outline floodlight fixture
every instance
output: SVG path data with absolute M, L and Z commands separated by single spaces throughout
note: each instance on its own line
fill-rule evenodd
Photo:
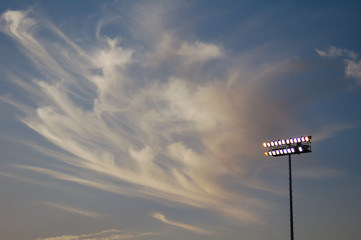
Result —
M 269 148 L 269 151 L 267 151 L 267 156 L 271 156 L 275 157 L 284 155 L 293 154 L 298 154 L 311 152 L 311 136 L 303 136 L 301 137 L 275 140 L 275 141 L 264 142 L 263 145 L 265 148 Z M 272 152 L 275 151 L 275 154 L 269 154 L 269 152 Z M 290 147 L 290 151 L 286 150 Z
M 302 137 L 283 139 L 279 139 L 274 141 L 264 142 L 263 146 L 269 148 L 265 155 L 268 156 L 276 157 L 288 155 L 289 163 L 289 183 L 290 205 L 290 232 L 291 240 L 294 240 L 293 221 L 293 207 L 292 186 L 292 182 L 291 159 L 291 155 L 311 152 L 311 136 L 300 136 Z

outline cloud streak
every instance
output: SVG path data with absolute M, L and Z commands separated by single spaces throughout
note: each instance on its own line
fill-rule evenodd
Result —
M 105 217 L 103 214 L 98 213 L 77 208 L 60 203 L 50 202 L 41 202 L 42 204 L 58 209 L 84 216 L 97 219 L 101 219 Z
M 34 240 L 110 240 L 131 239 L 137 239 L 142 237 L 145 236 L 153 235 L 153 233 L 128 232 L 116 229 L 110 229 L 112 230 L 107 230 L 97 233 L 86 234 L 78 235 L 66 235 L 54 237 L 41 238 L 37 238 Z
M 152 217 L 160 221 L 173 226 L 184 229 L 190 231 L 202 234 L 208 235 L 212 235 L 214 234 L 212 231 L 204 229 L 205 228 L 196 227 L 196 226 L 183 223 L 167 219 L 162 213 L 156 212 L 158 213 L 152 213 Z

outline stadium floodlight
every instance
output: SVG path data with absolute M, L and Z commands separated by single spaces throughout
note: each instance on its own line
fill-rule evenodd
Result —
M 265 142 L 264 141 L 263 146 L 269 148 L 267 152 L 264 152 L 266 156 L 278 157 L 288 155 L 289 163 L 289 183 L 290 205 L 290 230 L 291 240 L 294 240 L 293 216 L 293 208 L 292 185 L 292 180 L 291 155 L 297 154 L 301 154 L 311 152 L 311 136 L 302 136 L 296 138 L 280 139 L 275 141 Z

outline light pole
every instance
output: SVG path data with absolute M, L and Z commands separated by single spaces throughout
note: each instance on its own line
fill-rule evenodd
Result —
M 293 208 L 292 185 L 292 176 L 291 159 L 291 155 L 295 154 L 299 154 L 311 152 L 311 136 L 305 136 L 307 137 L 302 137 L 285 139 L 267 142 L 263 142 L 263 146 L 269 150 L 264 154 L 267 156 L 279 157 L 280 156 L 288 155 L 289 164 L 289 184 L 290 206 L 290 232 L 291 240 L 294 240 L 293 214 Z

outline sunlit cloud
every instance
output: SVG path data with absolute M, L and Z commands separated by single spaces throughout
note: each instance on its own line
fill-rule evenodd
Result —
M 30 144 L 39 152 L 66 164 L 61 166 L 55 164 L 48 168 L 16 164 L 17 169 L 122 195 L 151 199 L 155 201 L 168 201 L 213 211 L 223 216 L 243 222 L 262 224 L 261 212 L 271 207 L 268 202 L 252 195 L 248 189 L 272 192 L 265 183 L 247 178 L 255 171 L 257 162 L 250 156 L 259 150 L 260 136 L 271 135 L 270 129 L 293 127 L 289 120 L 293 117 L 286 114 L 287 102 L 269 97 L 267 89 L 276 78 L 294 69 L 302 69 L 301 63 L 292 59 L 284 59 L 280 61 L 267 60 L 262 57 L 256 69 L 249 69 L 248 60 L 257 58 L 251 54 L 234 59 L 227 55 L 223 47 L 215 43 L 186 39 L 163 26 L 157 15 L 143 9 L 135 11 L 144 25 L 141 30 L 136 28 L 137 24 L 131 25 L 132 37 L 140 38 L 130 44 L 125 44 L 122 36 L 110 37 L 102 34 L 102 29 L 109 20 L 99 20 L 96 31 L 97 38 L 91 43 L 83 44 L 79 41 L 74 41 L 65 33 L 47 21 L 39 18 L 31 11 L 7 11 L 1 17 L 1 31 L 16 41 L 37 71 L 37 75 L 27 72 L 28 79 L 23 79 L 9 74 L 9 80 L 18 85 L 31 101 L 10 97 L 2 98 L 23 112 L 20 121 L 57 147 L 59 151 L 47 149 Z M 95 213 L 56 203 L 45 204 L 77 214 L 100 217 Z M 161 213 L 156 219 L 192 231 L 204 231 L 185 224 L 168 220 Z M 318 52 L 326 57 L 347 53 L 333 48 L 331 52 Z M 270 107 L 277 102 L 278 109 Z M 297 98 L 292 104 L 297 105 Z
M 77 208 L 60 203 L 52 202 L 41 202 L 42 204 L 55 208 L 66 211 L 71 213 L 78 214 L 83 216 L 97 219 L 101 219 L 105 217 L 103 214 L 98 213 L 91 211 L 86 210 L 78 208 Z
M 345 60 L 346 64 L 347 64 L 346 69 L 346 76 L 352 77 L 358 80 L 358 81 L 361 86 L 361 61 Z
M 211 231 L 204 228 L 199 227 L 192 225 L 184 223 L 171 220 L 167 219 L 166 216 L 161 213 L 157 212 L 153 213 L 152 212 L 152 217 L 160 221 L 173 226 L 184 229 L 190 231 L 202 234 L 208 235 L 212 235 L 215 234 Z
M 357 59 L 357 55 L 354 51 L 346 49 L 342 49 L 334 46 L 331 46 L 327 49 L 329 50 L 324 51 L 317 49 L 316 50 L 319 56 L 327 58 L 345 57 L 353 59 Z
M 131 239 L 137 239 L 145 236 L 154 235 L 154 233 L 129 232 L 116 229 L 110 229 L 112 230 L 107 230 L 97 233 L 86 234 L 78 235 L 66 235 L 54 237 L 41 238 L 37 238 L 34 240 L 110 240 Z
M 178 54 L 186 59 L 185 61 L 190 64 L 198 62 L 205 62 L 209 60 L 218 58 L 223 56 L 223 52 L 222 51 L 218 46 L 210 44 L 208 44 L 200 42 L 195 42 L 194 44 L 184 43 L 182 45 L 178 51 Z
M 229 204 L 228 198 L 233 196 L 250 204 L 266 207 L 265 203 L 246 194 L 238 195 L 230 192 L 216 180 L 229 175 L 225 162 L 230 161 L 233 156 L 221 156 L 219 148 L 232 132 L 224 128 L 229 124 L 235 124 L 230 100 L 227 95 L 226 82 L 200 86 L 183 77 L 181 73 L 170 75 L 163 81 L 148 79 L 135 79 L 129 70 L 133 68 L 146 73 L 155 69 L 148 69 L 147 64 L 135 56 L 136 49 L 122 48 L 118 40 L 105 37 L 91 50 L 86 53 L 52 25 L 46 25 L 30 17 L 28 12 L 10 11 L 3 14 L 5 25 L 2 30 L 21 44 L 31 60 L 44 74 L 44 79 L 32 79 L 33 84 L 22 85 L 33 100 L 38 102 L 38 106 L 27 106 L 26 117 L 21 120 L 32 129 L 70 155 L 40 151 L 75 167 L 97 173 L 98 179 L 88 178 L 84 171 L 81 178 L 72 167 L 61 171 L 29 166 L 16 166 L 19 168 L 38 172 L 47 176 L 122 194 L 164 199 L 202 208 L 215 209 L 225 215 L 231 215 L 245 221 L 259 221 L 258 217 L 248 211 Z M 171 35 L 169 44 L 179 47 L 172 50 L 160 42 L 156 49 L 150 49 L 146 56 L 157 54 L 159 48 L 163 58 L 157 60 L 162 61 L 174 57 L 178 63 L 183 63 L 182 69 L 225 56 L 217 45 L 202 42 L 188 43 Z M 58 36 L 58 40 L 70 43 L 57 54 L 49 55 L 46 50 L 49 46 L 43 43 L 43 39 L 36 33 L 36 29 L 29 30 L 25 26 L 30 22 Z M 218 139 L 210 140 L 214 134 L 220 135 Z M 79 67 L 71 68 L 72 62 Z M 40 51 L 32 49 L 35 44 Z M 190 146 L 188 141 L 192 141 L 195 146 Z M 85 100 L 89 106 L 81 105 Z M 78 55 L 73 58 L 63 56 Z M 127 183 L 123 187 L 119 182 Z M 219 163 L 218 157 L 224 158 Z M 105 180 L 105 176 L 111 179 Z
M 316 49 L 316 53 L 317 52 L 319 56 L 326 58 L 334 58 L 341 57 L 345 58 L 344 61 L 346 65 L 345 72 L 345 76 L 353 78 L 357 80 L 359 86 L 360 84 L 361 86 L 361 62 L 359 59 L 358 61 L 358 56 L 355 52 L 351 50 L 338 48 L 334 46 L 331 46 L 327 51 L 323 51 Z

